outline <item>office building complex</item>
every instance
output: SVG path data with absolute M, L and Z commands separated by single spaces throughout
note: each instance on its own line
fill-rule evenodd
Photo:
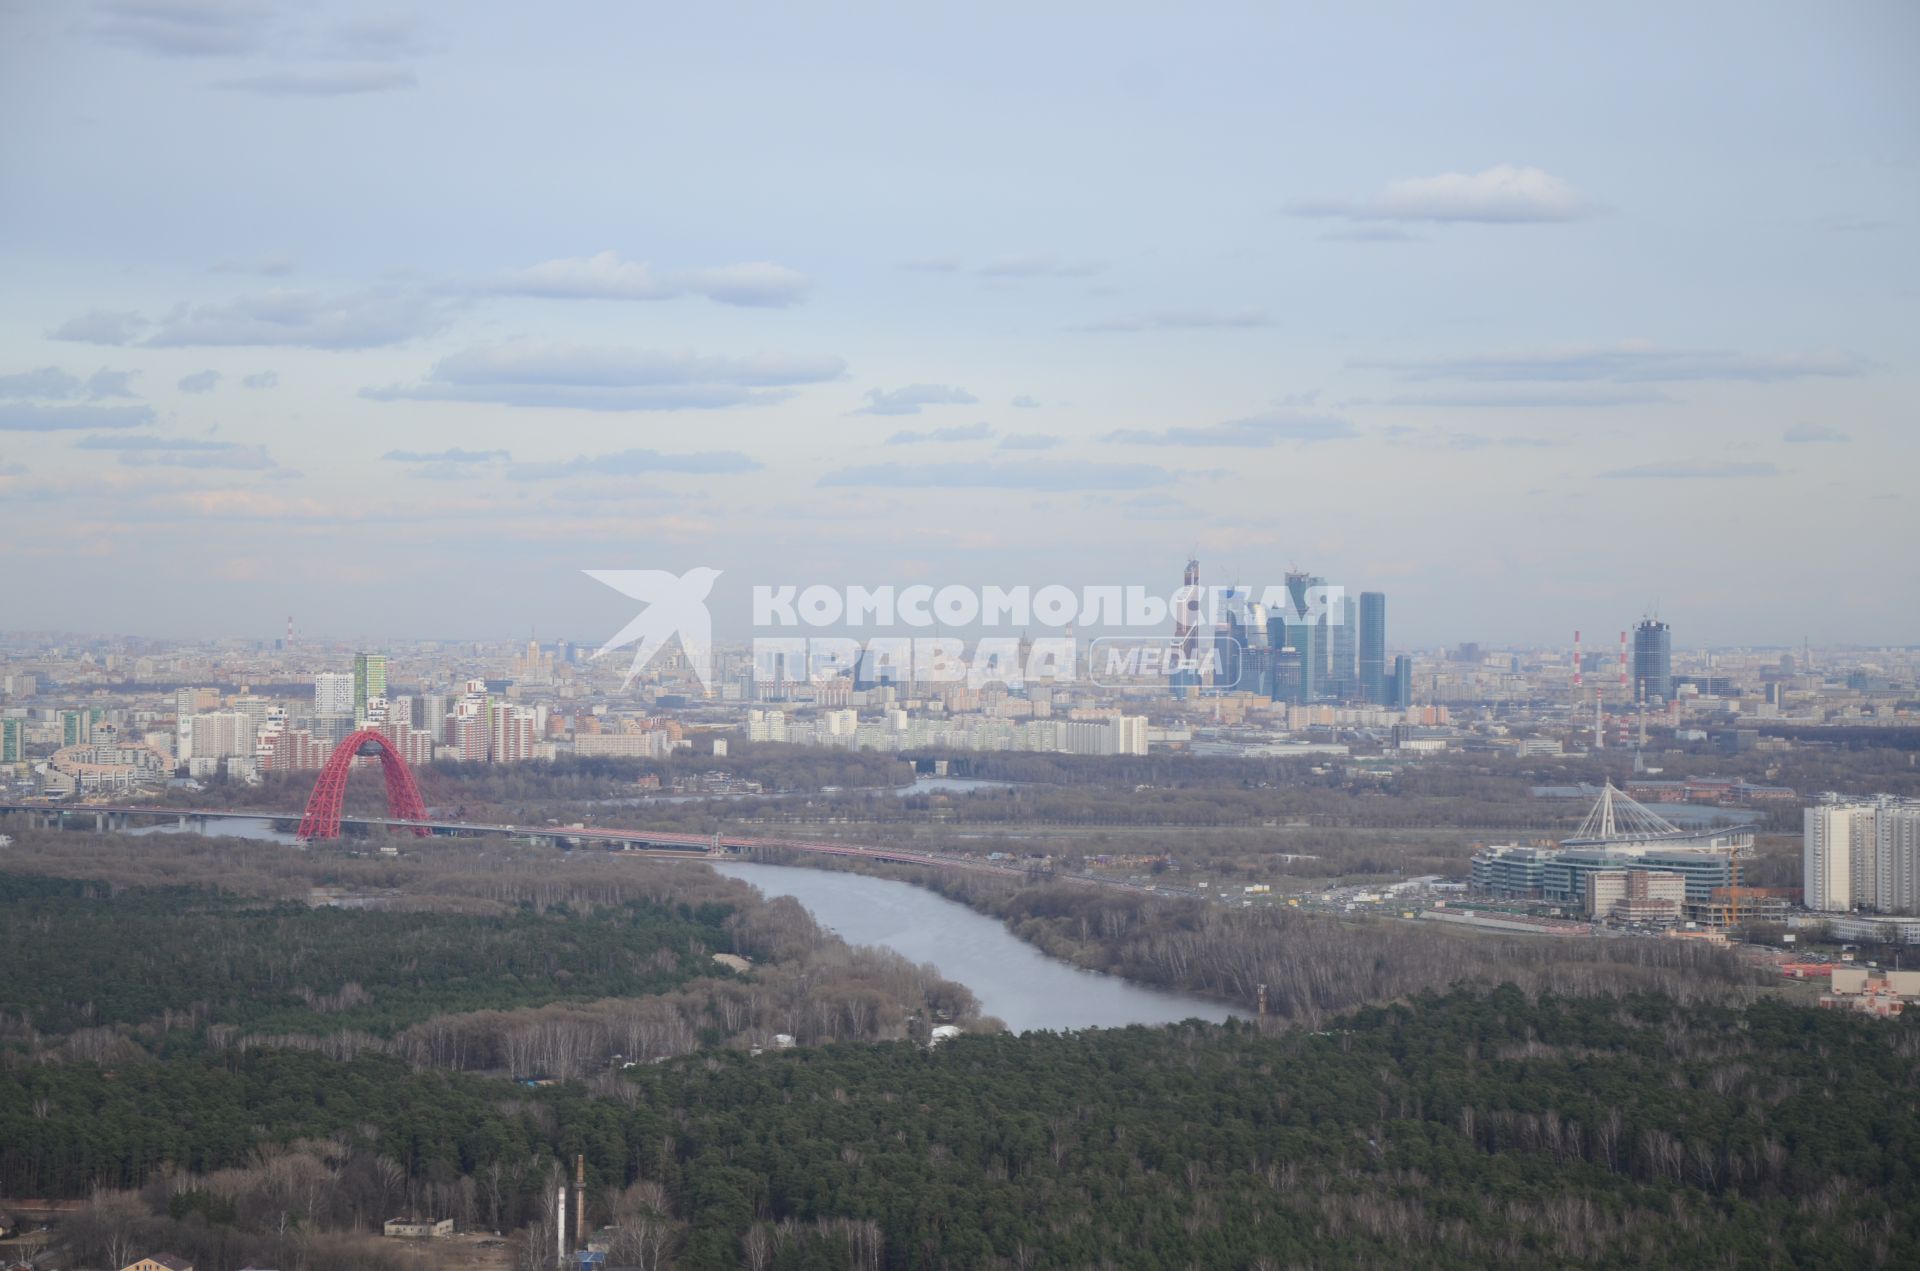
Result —
M 1405 655 L 1398 655 L 1394 660 L 1392 684 L 1390 694 L 1391 699 L 1387 704 L 1396 709 L 1405 710 L 1412 706 L 1412 657 Z

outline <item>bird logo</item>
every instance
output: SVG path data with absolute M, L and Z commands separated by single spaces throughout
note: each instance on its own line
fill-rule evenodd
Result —
M 677 636 L 684 654 L 707 692 L 712 690 L 711 618 L 705 602 L 722 571 L 698 566 L 679 575 L 663 570 L 583 570 L 587 575 L 629 597 L 644 602 L 647 607 L 590 657 L 595 659 L 638 640 L 633 659 L 622 686 L 623 691 L 667 643 Z

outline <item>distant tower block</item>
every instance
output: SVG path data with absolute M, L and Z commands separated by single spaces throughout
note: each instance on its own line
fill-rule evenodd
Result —
M 1583 677 L 1581 643 L 1581 630 L 1575 629 L 1573 645 L 1572 685 L 1577 697 L 1583 685 Z
M 1620 633 L 1619 664 L 1619 683 L 1623 693 L 1630 695 L 1628 660 L 1628 633 L 1623 629 Z

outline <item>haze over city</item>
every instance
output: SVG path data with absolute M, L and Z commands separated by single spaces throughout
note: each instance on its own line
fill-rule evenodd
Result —
M 1187 15 L 1149 6 L 716 8 L 125 3 L 4 8 L 0 145 L 11 192 L 0 218 L 0 515 L 11 626 L 189 637 L 277 634 L 288 612 L 317 638 L 610 635 L 629 607 L 580 570 L 717 567 L 716 634 L 744 637 L 751 583 L 1145 584 L 1166 593 L 1190 553 L 1216 582 L 1274 583 L 1289 566 L 1392 595 L 1401 641 L 1563 644 L 1574 627 L 1611 631 L 1657 608 L 1682 644 L 1908 643 L 1920 614 L 1915 488 L 1917 137 L 1912 6 L 1628 5 L 1574 12 L 1396 6 L 1362 19 L 1322 6 L 1233 5 Z

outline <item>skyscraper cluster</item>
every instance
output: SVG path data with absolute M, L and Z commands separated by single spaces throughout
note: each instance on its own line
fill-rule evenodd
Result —
M 1356 600 L 1339 589 L 1328 595 L 1326 578 L 1301 571 L 1289 571 L 1284 575 L 1286 602 L 1271 610 L 1246 589 L 1235 587 L 1220 592 L 1223 609 L 1212 629 L 1213 658 L 1204 658 L 1205 633 L 1186 615 L 1177 615 L 1174 639 L 1182 658 L 1169 677 L 1169 689 L 1178 698 L 1200 691 L 1207 679 L 1195 667 L 1206 663 L 1211 671 L 1211 687 L 1220 692 L 1245 692 L 1296 706 L 1324 702 L 1351 702 L 1403 709 L 1411 704 L 1411 658 L 1401 657 L 1389 664 L 1386 652 L 1386 595 L 1363 591 Z M 1199 561 L 1189 560 L 1182 583 L 1190 595 L 1199 590 Z

